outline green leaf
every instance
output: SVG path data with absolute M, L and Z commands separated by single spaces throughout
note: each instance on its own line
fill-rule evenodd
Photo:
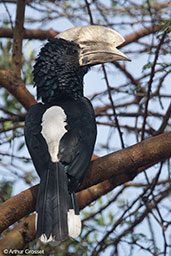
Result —
M 102 226 L 103 226 L 107 225 L 105 224 L 104 217 L 103 218 L 102 214 L 98 220 L 98 224 Z
M 113 211 L 109 211 L 108 214 L 108 216 L 110 224 L 113 223 L 114 217 L 113 213 L 111 212 Z
M 3 202 L 2 198 L 5 200 L 9 199 L 11 196 L 13 189 L 13 183 L 14 182 L 10 181 L 3 180 L 0 184 L 0 196 L 1 194 L 0 203 L 1 201 Z
M 143 71 L 152 67 L 153 63 L 149 62 L 149 63 L 144 65 L 142 69 L 143 69 Z

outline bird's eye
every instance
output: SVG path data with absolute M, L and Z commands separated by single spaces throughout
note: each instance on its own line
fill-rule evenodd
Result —
M 77 51 L 76 49 L 71 48 L 67 50 L 67 54 L 70 55 L 74 55 L 78 52 Z
M 72 51 L 72 54 L 76 54 L 77 52 L 76 48 L 75 50 L 74 48 Z

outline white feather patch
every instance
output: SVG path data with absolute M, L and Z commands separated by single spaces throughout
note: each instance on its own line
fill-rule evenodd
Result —
M 45 243 L 45 244 L 50 242 L 55 241 L 53 237 L 52 236 L 51 234 L 50 236 L 47 240 L 47 236 L 44 234 L 42 234 L 40 238 L 41 242 Z
M 49 152 L 51 157 L 52 162 L 56 162 L 59 161 L 58 156 L 59 149 L 59 145 L 60 141 L 63 136 L 67 131 L 65 128 L 66 124 L 67 126 L 66 119 L 66 115 L 64 111 L 61 107 L 57 106 L 53 106 L 46 110 L 47 111 L 43 114 L 42 121 L 42 130 L 41 132 L 47 143 Z
M 51 234 L 48 240 L 47 237 L 45 234 L 42 234 L 40 238 L 41 242 L 45 244 L 47 244 L 47 243 L 51 245 L 52 246 L 57 246 L 60 242 L 59 241 L 55 241 L 55 238 L 51 236 L 53 235 Z
M 68 235 L 73 238 L 77 238 L 80 235 L 81 231 L 81 224 L 80 215 L 76 215 L 74 210 L 72 209 L 71 208 L 68 212 Z
M 40 238 L 38 239 L 40 239 L 42 243 L 47 244 L 47 243 L 54 247 L 59 245 L 60 241 L 56 241 L 54 237 L 52 237 L 52 233 L 49 238 L 48 240 L 47 237 L 45 234 L 42 234 Z
M 36 212 L 35 217 L 35 231 L 37 231 L 37 224 L 38 214 Z

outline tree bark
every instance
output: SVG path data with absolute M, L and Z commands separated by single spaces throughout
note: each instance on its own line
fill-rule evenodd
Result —
M 36 101 L 33 96 L 26 88 L 22 80 L 16 76 L 14 72 L 10 70 L 0 70 L 0 85 L 2 86 L 10 92 L 27 110 L 29 109 L 31 105 L 36 104 Z

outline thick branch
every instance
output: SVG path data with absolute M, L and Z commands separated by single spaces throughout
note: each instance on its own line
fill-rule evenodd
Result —
M 16 227 L 9 232 L 7 234 L 4 239 L 0 240 L 0 256 L 5 255 L 13 255 L 11 254 L 10 254 L 6 251 L 11 249 L 14 250 L 19 249 L 23 249 L 25 246 L 27 244 L 35 239 L 35 215 L 32 215 L 28 217 L 23 219 Z M 16 253 L 17 255 L 19 254 L 17 253 Z M 24 254 L 23 252 L 22 256 Z
M 160 26 L 156 25 L 154 26 L 152 26 L 141 29 L 129 35 L 125 36 L 125 41 L 120 48 L 134 42 L 138 41 L 139 39 L 144 37 L 152 33 L 156 33 L 160 28 Z M 52 38 L 56 36 L 59 32 L 52 30 L 44 31 L 46 30 L 33 30 L 25 29 L 24 32 L 23 38 L 26 39 L 35 39 L 44 40 L 48 38 Z M 5 38 L 11 38 L 13 37 L 13 33 L 11 29 L 7 28 L 0 28 L 0 37 Z
M 151 137 L 145 140 L 144 142 L 138 143 L 123 150 L 118 151 L 92 161 L 86 175 L 87 179 L 85 178 L 81 187 L 81 190 L 101 182 L 114 176 L 118 176 L 120 177 L 124 174 L 128 176 L 128 177 L 137 172 L 137 169 L 145 166 L 149 164 L 153 164 L 152 165 L 165 160 L 171 157 L 171 131 L 160 135 L 156 137 Z
M 36 104 L 36 102 L 34 98 L 25 87 L 24 84 L 21 79 L 18 78 L 12 71 L 8 70 L 0 70 L 0 85 L 7 89 L 27 110 L 29 109 L 31 105 Z
M 44 40 L 46 39 L 55 37 L 55 36 L 59 33 L 53 30 L 46 30 L 48 31 L 37 29 L 38 30 L 26 29 L 25 28 L 23 38 L 26 39 L 31 39 L 29 40 L 34 39 Z M 0 38 L 13 38 L 13 33 L 12 29 L 8 28 L 0 28 Z
M 141 172 L 146 168 L 171 157 L 171 132 L 169 132 L 161 135 L 149 138 L 138 144 L 100 158 L 98 158 L 91 162 L 90 166 L 87 173 L 80 190 L 84 190 L 77 194 L 80 209 L 84 208 L 86 204 L 87 205 L 100 196 L 108 192 L 115 187 L 128 181 L 133 179 L 137 174 Z M 1 232 L 21 218 L 32 212 L 35 208 L 35 204 L 36 200 L 38 185 L 35 186 L 25 191 L 8 200 L 4 203 L 0 205 L 0 211 L 1 215 L 0 224 L 0 232 Z M 101 184 L 94 185 L 98 183 Z M 92 188 L 85 189 L 89 187 Z
M 37 195 L 37 191 L 38 185 L 34 186 L 30 189 L 28 189 L 13 197 L 8 200 L 2 204 L 0 205 L 1 211 L 0 209 L 1 214 L 0 225 L 1 226 L 0 233 L 9 226 L 13 223 L 35 210 L 36 199 Z

